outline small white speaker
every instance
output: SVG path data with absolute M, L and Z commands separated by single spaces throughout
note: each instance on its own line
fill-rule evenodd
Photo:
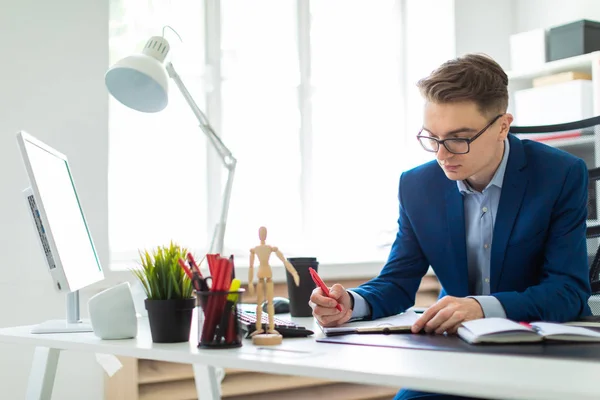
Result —
M 88 310 L 91 324 L 95 335 L 102 339 L 108 340 L 121 339 L 128 339 L 136 337 L 137 333 L 137 318 L 129 282 L 123 282 L 99 293 L 90 298 L 88 305 Z

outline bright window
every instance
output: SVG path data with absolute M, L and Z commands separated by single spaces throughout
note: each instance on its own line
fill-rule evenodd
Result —
M 354 0 L 316 1 L 311 4 L 313 17 L 311 34 L 313 95 L 312 203 L 311 228 L 309 242 L 315 253 L 332 262 L 355 262 L 385 259 L 389 250 L 381 247 L 393 237 L 397 214 L 397 185 L 401 169 L 403 136 L 402 131 L 403 115 L 400 79 L 400 13 L 395 0 L 370 1 Z
M 223 0 L 221 4 L 222 22 L 222 135 L 238 161 L 226 234 L 225 247 L 246 263 L 249 248 L 259 243 L 258 228 L 263 225 L 268 228 L 268 242 L 278 245 L 288 254 L 303 241 L 302 232 L 302 208 L 300 188 L 301 156 L 299 149 L 299 137 L 300 133 L 298 103 L 299 68 L 296 41 L 296 0 L 247 1 Z
M 421 112 L 406 100 L 417 101 L 413 87 L 417 78 L 430 72 L 432 63 L 452 57 L 452 35 L 422 28 L 434 15 L 409 0 L 243 0 L 222 0 L 219 8 L 205 11 L 203 2 L 173 2 L 166 0 L 111 0 L 111 62 L 140 49 L 149 36 L 162 34 L 162 25 L 172 25 L 183 38 L 183 44 L 168 30 L 164 32 L 172 46 L 174 66 L 217 131 L 238 161 L 225 238 L 225 253 L 236 255 L 236 265 L 247 264 L 248 249 L 258 243 L 258 226 L 268 227 L 268 242 L 281 248 L 286 256 L 317 256 L 322 263 L 353 263 L 385 260 L 395 234 L 397 214 L 397 186 L 401 171 L 415 165 L 428 155 L 414 156 L 413 129 L 419 117 L 407 117 L 407 108 L 415 116 Z M 173 85 L 167 110 L 154 115 L 142 115 L 110 100 L 110 162 L 109 185 L 110 240 L 113 262 L 137 258 L 137 249 L 175 240 L 201 253 L 208 248 L 213 230 L 209 223 L 220 211 L 220 194 L 227 174 L 216 158 L 205 159 L 211 148 L 179 91 Z M 205 65 L 205 53 L 220 48 L 220 65 Z M 415 11 L 410 24 L 403 24 L 409 17 L 401 15 L 412 4 Z M 205 20 L 217 28 L 205 34 Z M 435 55 L 421 44 L 432 45 Z M 405 45 L 406 40 L 415 41 L 410 47 Z
M 109 97 L 109 238 L 112 262 L 137 259 L 139 249 L 165 244 L 172 240 L 191 247 L 205 244 L 208 240 L 206 227 L 206 183 L 207 169 L 205 160 L 206 142 L 191 111 L 176 88 L 172 85 L 167 108 L 160 113 L 146 114 L 131 110 Z M 154 35 L 160 36 L 164 25 L 173 26 L 182 38 L 182 43 L 172 31 L 166 30 L 165 35 L 172 46 L 173 62 L 199 105 L 203 106 L 202 72 L 204 68 L 203 9 L 201 2 L 173 2 L 166 0 L 138 1 L 131 0 L 111 0 L 110 41 L 110 64 L 141 49 L 147 40 Z

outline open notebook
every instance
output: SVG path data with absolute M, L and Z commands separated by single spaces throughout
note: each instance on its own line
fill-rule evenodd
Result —
M 400 314 L 388 317 L 367 321 L 363 321 L 349 322 L 338 327 L 324 327 L 319 325 L 326 336 L 332 336 L 356 333 L 360 334 L 371 333 L 391 333 L 410 332 L 411 327 L 416 320 L 420 317 L 420 315 L 411 310 Z
M 566 322 L 565 325 L 584 327 L 589 327 L 600 328 L 600 316 L 596 315 L 592 316 L 588 316 L 582 317 L 574 321 Z
M 467 342 L 472 344 L 487 343 L 518 343 L 552 341 L 587 342 L 600 342 L 600 333 L 593 330 L 579 327 L 569 326 L 563 324 L 542 322 L 536 322 L 528 324 L 522 324 L 503 318 L 488 318 L 464 322 L 457 332 L 458 336 Z

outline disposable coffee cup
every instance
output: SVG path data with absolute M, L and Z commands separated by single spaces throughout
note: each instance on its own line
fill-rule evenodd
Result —
M 309 305 L 310 296 L 316 286 L 310 274 L 309 269 L 311 267 L 318 272 L 318 267 L 319 263 L 315 257 L 296 257 L 287 259 L 294 267 L 298 273 L 300 281 L 297 287 L 292 276 L 286 269 L 286 274 L 288 291 L 288 295 L 290 302 L 290 313 L 292 317 L 308 317 L 312 316 L 312 309 Z

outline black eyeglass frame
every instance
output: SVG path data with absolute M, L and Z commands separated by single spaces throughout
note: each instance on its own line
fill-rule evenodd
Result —
M 430 136 L 421 135 L 424 128 L 420 130 L 416 137 L 419 142 L 425 151 L 436 153 L 438 152 L 441 145 L 445 147 L 447 151 L 453 154 L 466 154 L 470 152 L 470 144 L 480 136 L 495 123 L 498 119 L 505 114 L 499 114 L 489 123 L 481 130 L 471 138 L 449 138 L 441 140 L 434 138 Z M 445 142 L 462 142 L 467 143 L 467 150 L 464 152 L 455 152 L 449 149 Z M 427 149 L 421 140 L 422 139 L 432 140 L 437 142 L 437 150 Z

